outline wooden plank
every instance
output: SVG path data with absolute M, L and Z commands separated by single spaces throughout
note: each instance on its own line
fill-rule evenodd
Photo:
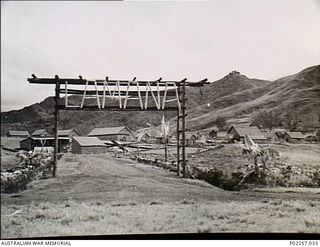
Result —
M 85 91 L 86 90 L 71 89 L 67 89 L 68 96 L 69 95 L 83 95 Z M 167 94 L 167 96 L 176 96 L 174 89 L 168 89 Z M 129 91 L 128 94 L 128 96 L 139 96 L 138 91 Z M 86 93 L 86 95 L 91 95 L 95 96 L 96 95 L 96 91 L 94 90 L 87 90 Z M 104 91 L 102 90 L 98 90 L 98 94 L 101 96 L 104 96 Z M 119 91 L 121 92 L 121 96 L 126 96 L 126 92 L 124 91 Z M 60 92 L 65 94 L 66 90 L 65 89 L 61 89 Z M 109 97 L 106 93 L 105 96 L 105 97 Z M 141 95 L 142 97 L 144 96 L 142 95 Z M 141 89 L 140 92 L 141 94 Z M 149 89 L 148 90 L 149 92 Z
M 137 81 L 137 87 L 139 99 L 140 104 L 141 108 L 142 110 L 143 108 L 143 104 L 141 95 L 140 90 L 139 84 Z
M 83 91 L 83 95 L 80 108 L 82 108 L 84 104 L 85 96 L 86 98 L 87 87 L 88 83 L 86 83 L 84 93 Z
M 127 105 L 127 101 L 129 96 L 128 95 L 130 87 L 130 83 L 132 82 L 129 82 L 127 86 L 127 88 L 124 102 L 124 107 L 125 109 Z
M 97 84 L 95 81 L 95 84 L 96 96 L 97 100 L 98 108 L 101 108 L 100 103 L 100 101 L 98 91 Z
M 103 86 L 105 81 L 106 80 L 92 80 L 68 78 L 59 78 L 58 81 L 61 86 L 67 82 L 70 85 L 85 85 L 88 81 L 88 85 L 94 85 L 96 81 L 98 86 Z M 176 83 L 176 85 L 180 85 L 185 84 L 186 87 L 201 87 L 205 85 L 205 84 L 209 84 L 211 83 L 206 80 L 208 79 L 204 79 L 202 80 L 197 82 L 181 81 L 177 81 L 167 80 L 164 82 L 172 83 Z M 29 83 L 36 84 L 54 84 L 56 83 L 56 79 L 52 78 L 28 78 Z M 129 80 L 108 80 L 109 86 L 113 86 L 117 85 L 118 81 L 120 86 L 125 86 L 128 84 Z M 145 86 L 149 84 L 152 86 L 157 86 L 158 81 L 136 81 L 135 83 L 139 82 L 140 86 Z M 133 84 L 131 85 L 135 85 L 137 84 Z
M 66 81 L 65 86 L 65 93 L 64 91 L 65 95 L 65 105 L 68 106 L 68 85 Z
M 81 110 L 86 111 L 176 111 L 180 108 L 176 107 L 167 107 L 164 109 L 159 109 L 156 107 L 149 107 L 146 109 L 141 109 L 141 107 L 140 106 L 136 107 L 132 106 L 124 108 L 119 108 L 119 106 L 105 106 L 105 108 L 100 109 L 96 106 L 83 106 L 82 108 L 75 106 L 70 106 L 68 107 L 62 106 L 60 104 L 59 109 L 62 110 L 81 111 Z

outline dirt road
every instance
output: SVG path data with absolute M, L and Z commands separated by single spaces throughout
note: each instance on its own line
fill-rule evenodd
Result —
M 18 194 L 18 198 L 8 194 L 3 194 L 3 204 L 12 203 L 23 204 L 38 201 L 57 201 L 70 199 L 79 200 L 85 200 L 98 199 L 111 204 L 118 201 L 123 202 L 148 203 L 154 201 L 169 202 L 182 200 L 186 198 L 203 201 L 214 200 L 218 194 L 220 199 L 232 199 L 233 195 L 210 185 L 202 181 L 179 178 L 173 173 L 159 168 L 137 163 L 128 159 L 117 159 L 110 156 L 100 155 L 74 155 L 66 156 L 59 162 L 57 169 L 57 177 L 44 180 L 37 180 L 28 185 L 28 189 Z
M 66 235 L 83 235 L 124 233 L 189 232 L 258 231 L 267 232 L 279 231 L 284 232 L 320 232 L 319 216 L 320 200 L 319 191 L 298 193 L 249 191 L 233 192 L 223 190 L 210 185 L 203 181 L 179 178 L 174 173 L 126 159 L 118 159 L 104 155 L 66 155 L 59 161 L 56 178 L 38 180 L 29 184 L 28 189 L 17 194 L 1 194 L 1 237 L 20 237 Z

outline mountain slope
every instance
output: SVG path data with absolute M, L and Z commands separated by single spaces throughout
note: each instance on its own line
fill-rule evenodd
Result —
M 318 125 L 317 120 L 317 113 L 320 108 L 320 66 L 313 66 L 302 71 L 295 75 L 284 77 L 275 81 L 258 85 L 252 88 L 240 91 L 221 97 L 213 97 L 197 107 L 188 111 L 188 124 L 191 129 L 201 129 L 210 127 L 218 116 L 222 116 L 228 119 L 245 117 L 249 117 L 258 111 L 263 109 L 275 111 L 282 115 L 289 110 L 294 110 L 297 114 L 300 120 L 300 129 L 305 128 L 310 129 L 314 128 Z
M 187 110 L 188 108 L 187 127 L 190 130 L 197 130 L 211 128 L 214 124 L 217 117 L 222 116 L 227 118 L 229 123 L 233 123 L 241 119 L 246 119 L 247 123 L 250 123 L 250 119 L 254 114 L 263 109 L 273 110 L 280 114 L 284 114 L 289 110 L 294 110 L 300 119 L 299 128 L 303 130 L 312 130 L 319 125 L 317 118 L 320 107 L 320 66 L 316 65 L 308 68 L 294 75 L 284 77 L 274 81 L 251 79 L 237 72 L 233 72 L 221 79 L 202 88 L 187 88 Z M 59 127 L 65 129 L 74 128 L 84 135 L 88 133 L 92 129 L 96 127 L 126 125 L 133 130 L 143 127 L 147 127 L 147 123 L 154 125 L 160 124 L 163 112 L 131 112 L 81 111 L 60 111 Z M 53 128 L 53 97 L 49 97 L 40 103 L 29 106 L 20 110 L 1 113 L 1 133 L 4 134 L 9 129 L 25 130 L 32 131 L 38 128 Z M 166 119 L 171 119 L 171 126 L 175 126 L 174 120 L 177 112 L 165 112 Z M 70 97 L 71 102 L 74 98 Z M 79 101 L 73 100 L 78 104 Z

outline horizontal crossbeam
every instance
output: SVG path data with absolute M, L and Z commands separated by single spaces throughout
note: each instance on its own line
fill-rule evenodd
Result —
M 60 110 L 66 110 L 71 111 L 69 110 L 78 111 L 176 111 L 180 108 L 176 107 L 166 107 L 163 109 L 159 109 L 156 107 L 149 107 L 146 109 L 141 109 L 141 107 L 128 106 L 125 108 L 121 108 L 114 106 L 106 106 L 102 109 L 97 108 L 97 106 L 83 106 L 81 109 L 80 106 L 72 106 L 66 107 L 63 105 L 62 107 L 60 104 L 59 109 Z
M 159 78 L 161 79 L 154 81 L 144 81 L 116 80 L 110 80 L 107 78 L 104 80 L 88 80 L 84 79 L 80 76 L 79 75 L 79 79 L 71 78 L 60 78 L 56 76 L 55 78 L 37 78 L 37 77 L 33 75 L 33 78 L 29 78 L 27 79 L 30 83 L 37 84 L 56 84 L 58 81 L 61 86 L 61 84 L 76 85 L 85 85 L 88 81 L 88 85 L 95 85 L 95 81 L 96 82 L 98 86 L 103 86 L 104 82 L 108 82 L 109 86 L 114 86 L 119 82 L 121 87 L 122 86 L 127 86 L 130 81 L 131 86 L 132 85 L 137 85 L 137 82 L 140 86 L 144 86 L 148 85 L 148 83 L 152 86 L 157 86 L 158 83 L 176 83 L 177 86 L 181 84 L 185 84 L 186 87 L 201 87 L 205 85 L 211 83 L 204 79 L 203 80 L 196 82 L 191 82 L 186 80 L 188 79 L 184 79 L 180 81 L 170 81 L 172 80 L 160 81 L 163 79 Z
M 85 91 L 85 90 L 67 89 L 67 90 L 67 94 L 74 95 L 83 95 Z M 91 95 L 95 96 L 97 95 L 97 91 L 95 90 L 86 90 L 86 95 Z M 174 89 L 168 89 L 167 94 L 167 96 L 176 96 L 176 91 L 175 93 Z M 138 91 L 128 91 L 128 96 L 139 96 Z M 121 96 L 126 96 L 126 91 L 122 90 L 121 92 L 120 90 Z M 98 94 L 99 95 L 103 96 L 103 91 L 99 89 Z M 65 89 L 60 89 L 60 93 L 65 93 L 66 91 Z M 145 92 L 141 92 L 141 96 L 145 96 Z M 161 91 L 159 92 L 165 92 L 163 91 L 165 90 Z M 118 94 L 115 96 L 114 97 L 118 96 Z M 153 91 L 156 92 L 158 91 Z M 106 93 L 108 93 L 107 91 Z M 113 90 L 112 91 L 113 93 Z

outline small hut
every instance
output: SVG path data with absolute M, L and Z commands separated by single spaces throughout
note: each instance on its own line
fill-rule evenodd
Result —
M 270 132 L 268 133 L 264 133 L 264 134 L 266 137 L 268 142 L 271 143 L 279 143 L 281 139 L 278 134 L 279 133 Z
M 219 128 L 212 128 L 210 132 L 208 134 L 211 139 L 215 139 L 217 136 L 219 130 L 217 129 Z
M 185 133 L 186 145 L 188 147 L 195 147 L 197 146 L 197 142 L 198 138 L 196 133 Z
M 284 139 L 286 142 L 297 143 L 302 142 L 304 140 L 305 136 L 300 132 L 286 132 L 285 137 L 284 135 Z

